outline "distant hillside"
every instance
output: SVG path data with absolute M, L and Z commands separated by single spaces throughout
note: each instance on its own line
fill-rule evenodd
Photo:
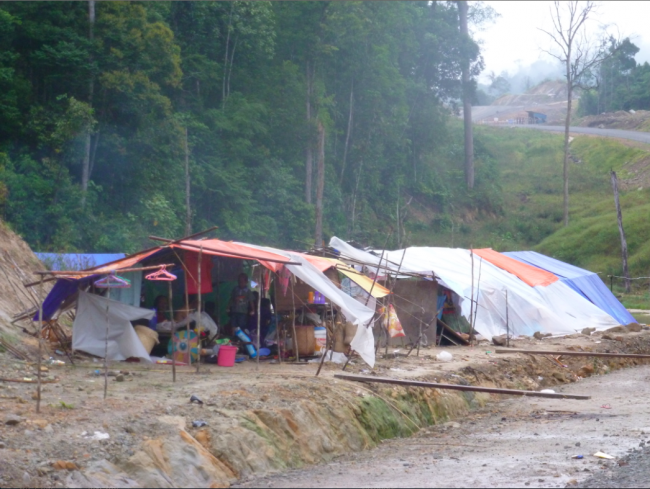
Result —
M 556 80 L 552 81 L 545 81 L 534 87 L 525 93 L 519 94 L 507 94 L 494 101 L 491 105 L 502 106 L 527 106 L 544 105 L 556 102 L 565 102 L 567 96 L 566 83 L 561 80 Z

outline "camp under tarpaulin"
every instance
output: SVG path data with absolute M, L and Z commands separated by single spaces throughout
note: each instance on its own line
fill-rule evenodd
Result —
M 611 316 L 621 324 L 625 325 L 636 322 L 634 318 L 607 287 L 596 273 L 569 264 L 533 251 L 520 251 L 518 252 L 505 252 L 504 255 L 522 262 L 552 273 L 558 277 L 564 283 L 593 303 Z
M 437 281 L 458 295 L 461 315 L 470 320 L 472 290 L 478 303 L 474 325 L 476 331 L 486 338 L 506 333 L 506 289 L 508 293 L 508 312 L 510 333 L 516 335 L 531 335 L 538 331 L 559 335 L 572 334 L 586 327 L 593 327 L 600 331 L 618 325 L 617 321 L 551 274 L 532 267 L 524 268 L 522 263 L 491 250 L 473 250 L 474 284 L 472 284 L 472 252 L 464 249 L 421 247 L 412 247 L 405 250 L 385 251 L 381 266 L 396 272 L 402 262 L 401 271 L 420 275 Z M 355 248 L 334 236 L 329 245 L 339 251 L 343 260 L 347 257 L 364 263 L 379 264 L 380 256 Z

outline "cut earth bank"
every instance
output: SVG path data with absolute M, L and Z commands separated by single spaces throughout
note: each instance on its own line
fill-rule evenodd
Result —
M 99 364 L 87 362 L 74 367 L 50 367 L 49 375 L 60 380 L 46 385 L 40 414 L 34 413 L 34 385 L 0 382 L 0 485 L 4 487 L 34 486 L 45 487 L 170 487 L 175 486 L 224 487 L 242 480 L 329 461 L 338 456 L 375 447 L 384 439 L 409 436 L 424 427 L 466 417 L 471 411 L 499 398 L 490 395 L 386 385 L 352 383 L 332 378 L 341 366 L 326 364 L 318 378 L 313 376 L 318 365 L 262 364 L 258 372 L 254 363 L 239 364 L 230 369 L 202 365 L 200 374 L 187 367 L 179 368 L 178 381 L 172 385 L 170 367 L 117 364 L 111 368 L 129 372 L 110 378 L 108 400 L 103 400 L 103 378 L 94 374 Z M 436 362 L 435 357 L 443 348 L 422 349 L 419 357 L 395 355 L 395 349 L 370 372 L 365 365 L 357 362 L 346 370 L 358 374 L 530 390 L 550 388 L 560 392 L 565 384 L 618 369 L 650 362 L 640 360 L 581 357 L 561 357 L 562 365 L 547 357 L 518 354 L 494 355 L 494 346 L 483 344 L 473 348 L 445 348 L 455 356 L 451 363 Z M 540 340 L 522 339 L 510 343 L 513 348 L 638 353 L 650 353 L 650 331 L 621 331 Z M 0 354 L 0 378 L 33 377 L 33 366 Z M 199 396 L 204 404 L 188 402 L 193 393 Z M 207 426 L 193 428 L 193 421 L 206 421 Z

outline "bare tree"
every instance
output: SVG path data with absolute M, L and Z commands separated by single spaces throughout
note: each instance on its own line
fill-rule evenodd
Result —
M 473 136 L 472 119 L 471 94 L 470 69 L 470 58 L 464 55 L 461 66 L 462 88 L 463 114 L 464 120 L 464 138 L 465 160 L 465 172 L 467 188 L 471 190 L 474 186 L 474 159 Z M 468 5 L 467 1 L 458 1 L 459 24 L 461 36 L 469 38 L 468 23 Z
M 594 16 L 596 9 L 596 4 L 591 1 L 573 1 L 555 1 L 550 11 L 553 26 L 551 30 L 538 29 L 549 36 L 556 50 L 542 50 L 564 64 L 567 90 L 567 111 L 565 121 L 563 172 L 564 188 L 564 225 L 567 226 L 569 221 L 569 188 L 568 181 L 569 137 L 573 92 L 575 88 L 581 87 L 583 82 L 597 65 L 601 63 L 608 55 L 603 40 L 592 40 L 587 33 L 587 24 Z

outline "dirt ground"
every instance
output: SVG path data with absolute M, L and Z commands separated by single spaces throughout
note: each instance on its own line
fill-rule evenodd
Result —
M 632 449 L 650 442 L 650 423 L 647 416 L 650 412 L 650 367 L 642 366 L 584 380 L 558 389 L 564 393 L 590 395 L 591 400 L 562 400 L 526 398 L 501 400 L 460 420 L 423 430 L 411 438 L 385 441 L 380 448 L 343 457 L 325 465 L 268 478 L 252 480 L 238 487 L 571 487 L 595 475 L 606 479 L 617 476 L 618 463 Z M 599 451 L 615 457 L 612 461 L 592 456 Z M 650 473 L 646 473 L 638 487 L 648 487 Z M 634 467 L 622 466 L 618 472 L 630 472 Z
M 40 415 L 35 412 L 35 384 L 0 382 L 0 487 L 53 487 L 95 485 L 130 487 L 181 484 L 171 476 L 186 477 L 186 465 L 204 467 L 206 458 L 219 467 L 211 475 L 199 471 L 183 485 L 208 486 L 216 480 L 224 487 L 239 480 L 322 462 L 347 453 L 375 446 L 371 442 L 355 439 L 350 418 L 359 417 L 357 402 L 373 392 L 363 385 L 334 379 L 342 365 L 326 364 L 318 378 L 314 377 L 317 364 L 284 364 L 247 362 L 228 368 L 202 364 L 198 375 L 193 367 L 178 367 L 177 383 L 172 383 L 171 366 L 120 363 L 111 365 L 107 400 L 102 399 L 104 382 L 100 362 L 84 360 L 75 365 L 48 366 L 47 377 L 54 382 L 44 384 Z M 423 348 L 418 356 L 404 357 L 406 348 L 390 348 L 386 358 L 380 358 L 373 371 L 359 359 L 354 359 L 347 372 L 397 378 L 415 378 L 453 383 L 467 383 L 534 390 L 564 386 L 578 391 L 588 385 L 582 377 L 610 371 L 609 365 L 574 357 L 562 357 L 566 367 L 548 357 L 530 357 L 519 354 L 495 355 L 495 347 L 484 342 L 476 347 Z M 531 349 L 623 351 L 642 352 L 650 345 L 650 331 L 622 332 L 542 339 L 524 338 L 513 341 L 510 347 Z M 449 458 L 449 447 L 470 435 L 470 423 L 494 423 L 489 411 L 525 419 L 535 409 L 579 410 L 567 401 L 556 404 L 537 400 L 515 401 L 489 405 L 488 411 L 477 412 L 461 421 L 462 429 L 454 439 L 443 427 L 434 427 L 415 436 L 429 436 Z M 255 438 L 248 436 L 261 426 L 273 428 L 278 412 L 288 419 L 276 432 L 289 429 L 304 431 L 291 446 L 274 441 L 276 452 L 259 443 L 265 432 Z M 0 352 L 0 379 L 35 379 L 35 366 Z M 495 456 L 480 449 L 489 446 L 494 434 L 474 441 L 477 457 L 496 463 Z M 183 441 L 196 445 L 191 459 L 182 459 L 181 442 L 173 423 L 180 423 Z M 326 438 L 317 425 L 325 415 L 332 426 L 341 424 L 341 431 Z M 530 422 L 507 423 L 520 437 L 529 438 Z M 193 421 L 205 420 L 212 429 L 210 441 L 202 429 L 190 427 Z M 453 362 L 443 363 L 434 359 L 443 349 L 453 354 Z M 198 395 L 204 404 L 189 403 L 192 394 Z M 91 439 L 98 432 L 110 435 L 106 440 Z M 282 464 L 269 462 L 283 455 Z M 302 450 L 298 459 L 291 450 Z M 453 417 L 451 407 L 444 416 Z M 143 453 L 150 457 L 143 463 Z M 450 468 L 457 462 L 449 459 Z

